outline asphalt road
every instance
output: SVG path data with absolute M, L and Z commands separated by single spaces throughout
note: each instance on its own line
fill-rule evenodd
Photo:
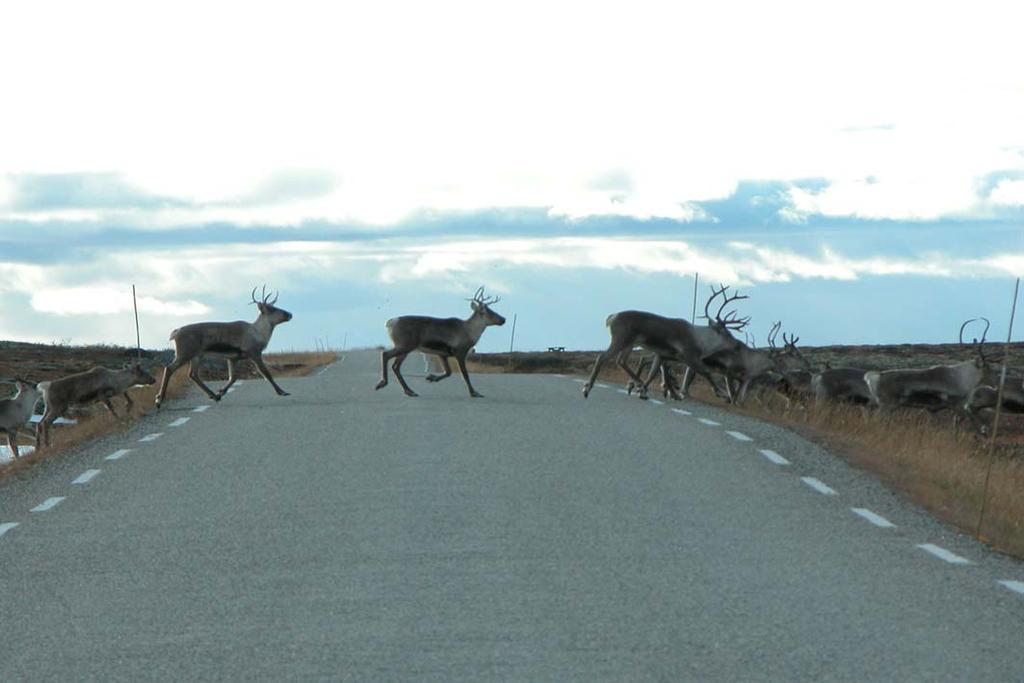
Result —
M 0 487 L 0 524 L 17 524 L 0 537 L 0 680 L 284 680 L 288 679 L 593 681 L 662 680 L 1024 680 L 1024 596 L 999 581 L 1024 582 L 1024 564 L 995 554 L 942 526 L 841 461 L 788 432 L 704 406 L 643 403 L 601 386 L 584 402 L 578 382 L 569 377 L 475 375 L 475 385 L 487 398 L 470 400 L 458 376 L 436 386 L 409 375 L 421 398 L 404 398 L 396 383 L 376 393 L 377 354 L 353 353 L 315 378 L 283 380 L 292 397 L 277 397 L 264 382 L 249 381 L 203 413 L 192 409 L 207 402 L 194 394 L 121 434 L 41 465 Z M 952 564 L 918 546 L 931 544 L 970 563 Z M 850 509 L 865 509 L 896 526 L 879 527 Z M 820 481 L 836 493 L 819 493 L 804 477 Z M 53 497 L 64 498 L 48 510 L 29 511 Z M 85 483 L 72 483 L 89 470 L 100 470 Z

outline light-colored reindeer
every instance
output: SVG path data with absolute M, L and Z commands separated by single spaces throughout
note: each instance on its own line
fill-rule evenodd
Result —
M 418 396 L 407 384 L 399 370 L 407 355 L 416 350 L 439 357 L 445 371 L 443 375 L 430 374 L 425 379 L 430 382 L 438 382 L 452 375 L 448 357 L 455 357 L 467 388 L 471 397 L 483 397 L 472 386 L 465 365 L 467 354 L 476 345 L 487 326 L 505 324 L 505 319 L 489 307 L 499 301 L 497 297 L 484 298 L 484 287 L 480 287 L 470 302 L 473 313 L 467 320 L 410 315 L 393 318 L 387 321 L 386 326 L 393 345 L 392 349 L 381 351 L 382 377 L 374 388 L 378 390 L 388 385 L 387 361 L 394 359 L 393 366 L 394 373 L 405 394 L 412 397 Z
M 0 430 L 6 434 L 8 445 L 12 453 L 13 458 L 17 459 L 19 455 L 17 440 L 19 430 L 23 428 L 34 413 L 35 407 L 42 396 L 37 384 L 15 376 L 14 381 L 18 392 L 12 397 L 0 400 Z
M 864 378 L 871 394 L 872 403 L 882 409 L 901 407 L 923 408 L 934 412 L 944 409 L 950 409 L 958 416 L 966 417 L 977 427 L 981 428 L 971 407 L 977 390 L 984 385 L 993 385 L 998 382 L 998 375 L 990 366 L 983 349 L 989 325 L 987 318 L 981 318 L 986 325 L 980 342 L 975 338 L 976 358 L 964 362 L 921 369 L 902 369 L 866 372 Z M 960 330 L 960 343 L 963 344 L 963 329 L 977 318 L 964 322 Z
M 254 322 L 204 322 L 187 325 L 172 331 L 170 338 L 175 344 L 175 357 L 165 369 L 155 403 L 158 409 L 164 400 L 170 378 L 179 368 L 188 363 L 190 379 L 214 401 L 219 401 L 237 379 L 237 364 L 244 360 L 251 360 L 256 366 L 261 375 L 271 384 L 278 395 L 285 396 L 290 395 L 275 382 L 263 360 L 262 355 L 276 326 L 292 319 L 291 313 L 275 306 L 278 298 L 277 294 L 270 298 L 264 285 L 261 299 L 256 299 L 256 288 L 251 292 L 252 303 L 258 307 L 259 314 Z M 225 358 L 228 363 L 228 383 L 218 392 L 212 391 L 199 377 L 200 361 L 205 354 Z
M 126 400 L 126 416 L 130 414 L 133 403 L 127 391 L 134 386 L 154 384 L 156 380 L 138 362 L 128 364 L 120 370 L 98 367 L 51 381 L 40 382 L 38 386 L 45 404 L 44 414 L 36 428 L 36 448 L 49 447 L 49 430 L 52 423 L 59 417 L 63 416 L 69 408 L 102 402 L 114 418 L 120 419 L 112 404 L 112 398 L 121 394 Z

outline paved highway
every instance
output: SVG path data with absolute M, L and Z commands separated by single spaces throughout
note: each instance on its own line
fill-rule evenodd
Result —
M 376 393 L 377 354 L 352 353 L 319 376 L 282 381 L 292 397 L 277 397 L 264 382 L 248 381 L 215 406 L 193 395 L 140 422 L 129 431 L 43 464 L 0 486 L 1 680 L 75 679 L 140 680 L 232 679 L 473 680 L 1023 680 L 1024 568 L 933 521 L 861 473 L 791 433 L 704 406 L 636 402 L 606 384 L 582 401 L 579 383 L 570 377 L 475 375 L 475 385 L 487 398 L 470 400 L 458 376 L 434 386 L 409 376 L 421 398 L 405 398 L 395 383 Z

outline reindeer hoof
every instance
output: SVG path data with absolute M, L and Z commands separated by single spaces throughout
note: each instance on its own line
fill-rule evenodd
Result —
M 476 398 L 482 398 L 485 396 L 481 394 L 476 392 L 472 392 L 474 393 L 471 393 L 471 397 Z
M 222 395 L 218 394 L 215 394 L 210 397 L 213 401 L 218 402 L 222 399 Z
M 292 395 L 288 392 L 281 390 L 283 391 L 279 391 L 278 394 L 280 396 L 288 396 Z
M 589 395 L 590 391 L 590 390 L 587 386 L 583 387 L 582 392 L 584 399 L 587 399 Z
M 378 382 L 376 386 L 375 385 L 375 390 L 379 390 L 387 385 L 387 381 L 381 380 L 383 381 Z
M 418 394 L 415 392 L 410 390 L 406 390 L 408 391 L 405 391 L 406 396 L 413 397 L 418 397 Z

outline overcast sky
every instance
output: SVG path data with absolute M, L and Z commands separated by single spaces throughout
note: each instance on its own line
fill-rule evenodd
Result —
M 1004 337 L 1014 278 L 1024 272 L 1024 83 L 1020 47 L 1021 3 L 616 3 L 273 3 L 73 3 L 36 1 L 0 7 L 4 96 L 0 121 L 0 340 L 134 343 L 130 286 L 139 288 L 144 344 L 163 348 L 171 328 L 199 320 L 252 318 L 248 291 L 266 281 L 296 318 L 276 332 L 272 348 L 309 348 L 318 339 L 364 345 L 385 342 L 384 320 L 400 313 L 468 316 L 467 298 L 480 284 L 503 299 L 495 309 L 520 319 L 516 347 L 604 347 L 606 315 L 630 307 L 689 317 L 694 274 L 740 288 L 760 339 L 776 318 L 808 343 L 949 341 L 965 318 L 986 314 Z M 480 350 L 508 348 L 510 327 L 487 332 Z

